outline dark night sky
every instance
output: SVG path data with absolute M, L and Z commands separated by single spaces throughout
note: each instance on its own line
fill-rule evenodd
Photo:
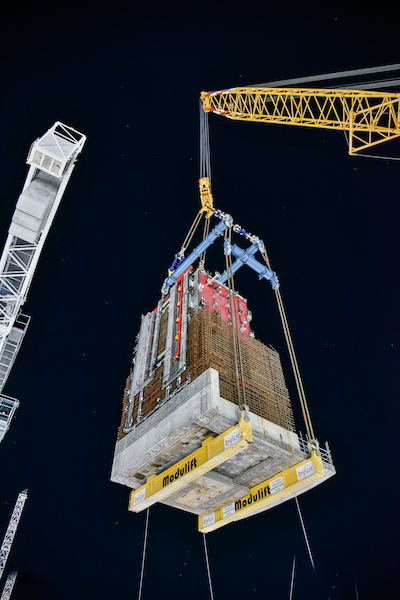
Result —
M 2 15 L 2 117 L 0 223 L 3 240 L 27 172 L 25 160 L 30 144 L 59 119 L 89 136 L 50 232 L 24 309 L 33 320 L 4 392 L 21 400 L 20 409 L 1 446 L 0 539 L 5 531 L 17 494 L 28 486 L 29 495 L 6 570 L 21 569 L 12 599 L 48 600 L 137 598 L 144 516 L 127 513 L 128 489 L 108 482 L 124 387 L 141 314 L 155 307 L 166 271 L 198 208 L 198 101 L 199 91 L 399 62 L 397 20 L 381 7 L 381 18 L 348 4 L 264 3 L 264 8 L 241 4 L 146 3 L 131 9 L 130 3 L 113 2 L 106 9 L 94 4 L 86 9 L 66 3 L 42 8 L 20 4 Z M 297 559 L 294 599 L 354 600 L 356 579 L 361 600 L 398 599 L 398 485 L 395 467 L 398 452 L 399 326 L 399 162 L 349 157 L 342 133 L 238 123 L 210 117 L 214 200 L 218 207 L 232 214 L 243 227 L 263 238 L 280 281 L 318 439 L 330 442 L 338 475 L 300 499 L 316 563 L 316 576 L 311 568 L 293 502 L 208 535 L 215 598 L 288 598 L 292 557 Z M 205 600 L 209 597 L 201 538 L 195 517 L 159 505 L 152 507 L 143 600 L 161 597 Z M 257 337 L 280 351 L 287 366 L 284 343 L 270 287 L 245 270 L 237 276 L 237 287 L 248 300 Z M 380 146 L 377 154 L 400 157 L 400 142 Z

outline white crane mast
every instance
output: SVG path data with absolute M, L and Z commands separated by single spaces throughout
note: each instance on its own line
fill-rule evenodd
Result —
M 0 394 L 3 388 L 21 344 L 31 317 L 21 314 L 21 308 L 25 301 L 45 241 L 74 167 L 74 163 L 86 140 L 85 135 L 57 121 L 44 135 L 32 144 L 26 161 L 30 168 L 22 191 L 17 202 L 0 262 Z M 2 440 L 10 424 L 11 419 L 19 403 L 15 399 L 0 395 L 0 440 Z
M 11 596 L 15 582 L 17 577 L 18 571 L 13 571 L 8 575 L 0 600 L 8 600 Z
M 19 494 L 4 538 L 2 545 L 0 549 L 0 580 L 1 580 L 3 573 L 14 538 L 24 506 L 25 502 L 27 498 L 27 489 Z

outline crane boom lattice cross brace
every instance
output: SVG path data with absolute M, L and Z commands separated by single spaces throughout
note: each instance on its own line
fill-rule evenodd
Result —
M 374 91 L 343 89 L 324 89 L 265 87 L 238 87 L 214 92 L 202 92 L 201 97 L 204 111 L 213 113 L 235 120 L 294 125 L 347 131 L 349 139 L 349 155 L 364 149 L 400 136 L 400 94 Z
M 9 554 L 11 548 L 13 543 L 16 531 L 18 527 L 19 522 L 25 503 L 28 496 L 27 493 L 28 490 L 24 490 L 19 494 L 3 541 L 0 551 L 0 580 L 1 580 Z

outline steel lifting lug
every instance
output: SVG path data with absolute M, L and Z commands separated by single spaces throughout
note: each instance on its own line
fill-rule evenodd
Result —
M 249 407 L 246 403 L 243 410 L 241 410 L 241 417 L 248 423 L 250 422 L 249 409 Z
M 227 257 L 230 253 L 231 255 L 231 244 L 229 240 L 225 240 L 224 245 L 224 253 Z

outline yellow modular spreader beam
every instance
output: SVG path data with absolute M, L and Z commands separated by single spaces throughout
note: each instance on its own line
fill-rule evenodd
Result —
M 290 499 L 297 495 L 316 482 L 324 477 L 325 473 L 321 457 L 317 455 L 314 447 L 310 457 L 288 468 L 251 488 L 249 494 L 209 514 L 198 517 L 198 530 L 207 533 L 230 523 L 241 519 Z
M 253 442 L 251 426 L 242 416 L 238 424 L 230 428 L 218 436 L 207 438 L 199 448 L 174 465 L 158 475 L 152 475 L 148 477 L 146 483 L 138 489 L 131 492 L 129 502 L 128 510 L 132 512 L 139 512 L 157 502 L 161 501 L 177 492 L 193 481 L 247 448 Z
M 379 92 L 342 89 L 329 89 L 240 87 L 212 92 L 201 92 L 201 98 L 204 112 L 212 112 L 236 120 L 286 124 L 327 129 L 336 129 L 348 132 L 349 146 L 349 154 L 354 154 L 359 151 L 391 139 L 400 135 L 400 94 Z

